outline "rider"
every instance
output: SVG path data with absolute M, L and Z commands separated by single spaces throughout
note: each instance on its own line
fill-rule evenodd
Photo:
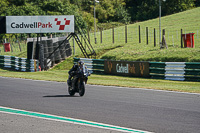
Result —
M 69 75 L 67 83 L 68 81 L 68 85 L 72 84 L 71 83 L 71 78 L 77 74 L 78 69 L 82 69 L 84 64 L 84 62 L 82 61 L 78 61 L 78 63 L 74 65 L 73 66 L 68 73 Z

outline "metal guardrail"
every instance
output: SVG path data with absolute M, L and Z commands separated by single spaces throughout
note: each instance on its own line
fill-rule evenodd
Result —
M 171 80 L 184 81 L 200 81 L 200 63 L 196 62 L 149 62 L 149 68 L 150 78 L 159 79 Z M 80 60 L 84 61 L 86 65 L 91 73 L 104 73 L 104 60 L 102 59 L 94 59 L 78 58 L 74 58 L 74 63 L 78 62 Z
M 14 70 L 28 72 L 32 72 L 39 71 L 39 64 L 38 60 L 30 59 L 22 58 L 11 56 L 7 56 L 3 55 L 5 56 L 0 56 L 0 67 L 3 68 L 8 68 Z
M 200 63 L 196 62 L 150 62 L 150 72 L 151 78 L 160 79 L 172 80 L 187 81 L 200 81 Z

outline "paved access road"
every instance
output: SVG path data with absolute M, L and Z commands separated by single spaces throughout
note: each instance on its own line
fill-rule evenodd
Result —
M 159 133 L 196 133 L 200 132 L 200 94 L 192 94 L 150 90 L 133 88 L 111 87 L 87 85 L 85 95 L 80 98 L 78 94 L 73 97 L 69 97 L 67 90 L 66 83 L 38 81 L 20 79 L 6 78 L 0 77 L 0 106 L 8 107 L 30 111 L 62 116 L 108 124 L 135 129 Z M 6 118 L 5 114 L 0 116 L 0 118 Z M 1 127 L 4 127 L 2 123 Z

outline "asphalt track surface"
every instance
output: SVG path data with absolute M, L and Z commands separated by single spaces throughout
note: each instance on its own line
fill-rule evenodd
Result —
M 145 89 L 135 88 L 112 87 L 102 86 L 87 85 L 85 96 L 79 97 L 77 93 L 74 97 L 69 96 L 66 83 L 52 82 L 28 80 L 21 79 L 7 78 L 0 77 L 0 106 L 48 114 L 59 116 L 67 117 L 107 124 L 152 132 L 161 133 L 200 133 L 200 94 L 182 93 L 163 91 L 158 91 Z M 55 132 L 65 132 L 64 128 L 71 128 L 66 132 L 117 132 L 117 131 L 102 129 L 102 130 L 93 127 L 89 128 L 87 126 L 70 124 L 63 126 L 63 123 L 56 123 L 56 122 L 23 116 L 18 116 L 11 114 L 0 113 L 0 130 L 6 132 L 14 132 L 16 124 L 23 125 L 24 129 L 21 130 L 25 132 L 31 129 L 32 132 Z M 31 126 L 30 122 L 34 123 L 32 125 L 38 127 L 37 130 Z M 43 125 L 49 126 L 47 130 Z M 57 131 L 54 127 L 57 127 Z

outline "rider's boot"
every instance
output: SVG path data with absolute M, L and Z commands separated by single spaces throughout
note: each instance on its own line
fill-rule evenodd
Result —
M 67 81 L 68 86 L 72 86 L 72 82 L 70 74 Z

